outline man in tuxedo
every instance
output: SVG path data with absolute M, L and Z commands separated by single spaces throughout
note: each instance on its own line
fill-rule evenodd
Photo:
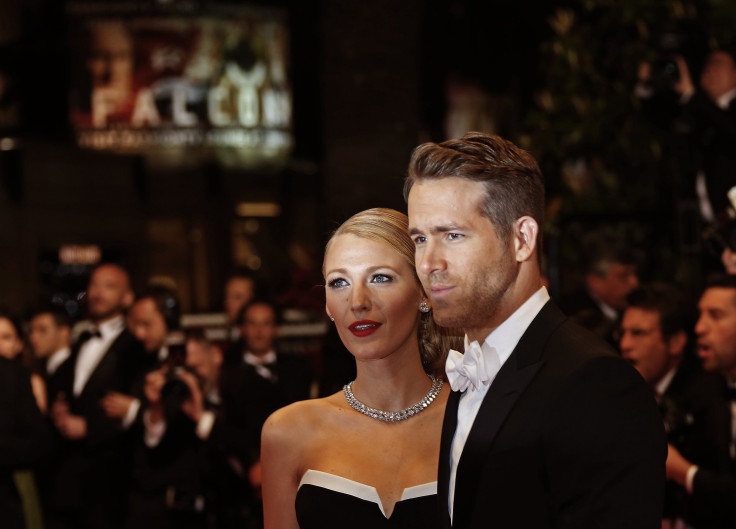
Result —
M 723 405 L 723 379 L 719 374 L 705 373 L 691 347 L 696 304 L 675 287 L 664 284 L 653 284 L 633 290 L 627 298 L 628 305 L 623 315 L 620 331 L 620 345 L 622 356 L 633 365 L 649 385 L 656 398 L 667 432 L 668 441 L 688 459 L 710 468 L 717 466 L 717 445 L 711 437 L 718 423 L 717 412 Z M 690 506 L 685 489 L 670 481 L 666 490 L 663 526 L 675 526 L 683 520 L 697 528 L 699 513 Z
M 621 317 L 621 311 L 626 307 L 626 295 L 639 285 L 638 266 L 638 257 L 636 251 L 624 242 L 619 235 L 603 230 L 586 234 L 581 243 L 584 262 L 584 287 L 564 302 L 563 309 L 573 321 L 600 336 L 613 345 L 617 346 L 615 334 Z
M 438 487 L 441 526 L 459 528 L 524 528 L 660 527 L 664 490 L 665 433 L 653 396 L 640 375 L 601 339 L 568 320 L 550 300 L 541 278 L 540 259 L 545 187 L 537 163 L 529 154 L 500 137 L 471 132 L 461 139 L 420 145 L 412 154 L 405 189 L 408 206 L 410 235 L 416 246 L 416 271 L 432 303 L 434 319 L 442 326 L 463 328 L 466 334 L 465 354 L 450 351 L 446 368 L 453 391 L 447 405 L 441 440 Z
M 124 503 L 125 467 L 123 432 L 119 421 L 107 417 L 101 404 L 103 397 L 110 391 L 129 393 L 132 382 L 144 364 L 145 354 L 140 343 L 125 327 L 124 314 L 134 300 L 127 272 L 115 264 L 102 264 L 91 273 L 87 292 L 88 326 L 73 346 L 71 357 L 58 368 L 59 384 L 53 399 L 50 416 L 58 435 L 57 452 L 49 472 L 46 493 L 47 527 L 88 528 L 100 529 L 119 526 Z
M 46 380 L 53 377 L 59 366 L 71 355 L 71 320 L 67 313 L 57 308 L 42 308 L 34 312 L 30 320 L 30 326 L 29 341 L 35 358 L 43 360 L 45 369 Z
M 180 365 L 183 361 L 183 343 L 178 347 L 170 347 L 175 335 L 180 329 L 180 305 L 176 291 L 161 285 L 151 285 L 143 291 L 130 308 L 127 318 L 128 329 L 141 342 L 146 353 L 144 370 L 149 371 L 157 369 L 168 363 Z M 120 420 L 124 428 L 129 428 L 140 412 L 141 402 L 144 398 L 143 391 L 143 373 L 135 383 L 131 395 L 113 391 L 109 392 L 102 401 L 102 405 L 108 417 Z M 179 342 L 184 340 L 179 336 Z
M 736 143 L 736 58 L 733 53 L 725 49 L 717 49 L 710 52 L 706 58 L 700 79 L 700 91 L 696 90 L 686 62 L 678 57 L 679 81 L 674 88 L 684 102 L 683 111 L 679 127 L 688 133 L 693 149 L 696 176 L 696 192 L 702 216 L 706 222 L 717 222 L 731 206 L 727 196 L 728 189 L 736 185 L 736 155 L 732 146 Z
M 726 377 L 727 385 L 723 386 L 724 401 L 714 411 L 718 422 L 712 431 L 715 448 L 711 465 L 697 464 L 674 447 L 670 446 L 666 467 L 667 477 L 685 488 L 691 496 L 691 503 L 697 507 L 699 515 L 698 528 L 720 528 L 733 527 L 736 514 L 736 441 L 734 426 L 736 422 L 736 275 L 719 275 L 709 278 L 698 305 L 700 315 L 695 327 L 698 342 L 698 353 L 706 370 L 720 373 Z

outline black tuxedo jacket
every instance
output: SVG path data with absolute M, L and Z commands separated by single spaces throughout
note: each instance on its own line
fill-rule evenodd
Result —
M 651 391 L 639 374 L 597 337 L 568 320 L 550 300 L 531 324 L 491 385 L 477 414 L 458 465 L 455 490 L 453 528 L 573 528 L 588 529 L 596 527 L 639 528 L 659 529 L 662 513 L 666 450 L 664 428 Z M 442 433 L 438 485 L 441 527 L 450 527 L 448 509 L 449 455 L 457 420 L 457 410 L 460 394 L 454 391 L 448 401 Z
M 61 392 L 69 405 L 71 413 L 85 418 L 87 425 L 87 436 L 79 440 L 69 440 L 57 435 L 55 457 L 45 472 L 43 495 L 46 499 L 48 511 L 52 517 L 57 513 L 73 516 L 80 515 L 88 518 L 78 523 L 79 527 L 100 525 L 106 527 L 107 520 L 114 519 L 112 527 L 120 523 L 120 513 L 123 507 L 128 463 L 126 449 L 128 445 L 119 420 L 109 419 L 99 403 L 109 390 L 130 394 L 132 384 L 145 362 L 145 352 L 139 341 L 128 330 L 123 330 L 108 348 L 79 395 L 73 395 L 74 372 L 79 349 L 78 344 L 73 347 L 71 356 L 59 367 L 56 386 L 57 395 Z
M 719 374 L 704 372 L 698 358 L 686 355 L 678 367 L 672 380 L 663 395 L 658 398 L 658 405 L 664 421 L 669 442 L 679 450 L 686 459 L 694 463 L 711 469 L 724 467 L 724 449 L 716 441 L 721 424 L 720 412 L 723 408 L 725 381 Z M 699 511 L 703 510 L 696 502 L 692 502 L 684 488 L 671 481 L 667 481 L 664 513 L 666 518 L 685 518 L 692 527 L 701 527 L 699 520 L 710 515 Z
M 733 528 L 736 523 L 736 460 L 731 457 L 730 447 L 732 432 L 732 423 L 731 404 L 726 395 L 726 388 L 725 383 L 721 388 L 723 393 L 721 401 L 715 408 L 715 423 L 711 432 L 715 447 L 713 466 L 699 465 L 699 469 L 694 478 L 690 507 L 698 529 L 720 529 Z
M 697 92 L 685 106 L 683 114 L 684 128 L 689 131 L 692 140 L 695 169 L 702 169 L 705 174 L 709 197 L 715 214 L 724 213 L 729 204 L 727 197 L 727 191 L 736 184 L 736 127 L 736 100 L 733 100 L 727 109 L 721 109 L 703 93 Z

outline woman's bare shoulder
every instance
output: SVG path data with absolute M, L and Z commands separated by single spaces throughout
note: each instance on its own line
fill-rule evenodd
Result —
M 299 442 L 309 436 L 311 432 L 318 430 L 323 423 L 327 421 L 336 408 L 336 404 L 332 396 L 324 398 L 306 400 L 293 403 L 276 411 L 269 416 L 264 425 L 262 434 L 264 443 L 271 442 L 281 443 L 286 442 Z

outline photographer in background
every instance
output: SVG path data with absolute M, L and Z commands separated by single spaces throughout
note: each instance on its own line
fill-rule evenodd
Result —
M 669 442 L 690 460 L 710 468 L 717 466 L 714 457 L 716 449 L 712 436 L 718 410 L 722 409 L 723 378 L 716 374 L 704 373 L 692 350 L 692 332 L 696 318 L 695 303 L 673 286 L 662 284 L 653 284 L 633 290 L 627 297 L 628 306 L 623 314 L 620 329 L 620 348 L 623 357 L 635 367 L 652 389 L 662 415 Z M 677 520 L 685 520 L 690 526 L 697 527 L 698 514 L 688 503 L 688 497 L 684 488 L 672 482 L 667 483 L 662 527 L 676 527 Z
M 134 432 L 137 442 L 132 473 L 129 515 L 126 527 L 189 528 L 246 528 L 256 527 L 248 500 L 247 471 L 252 450 L 252 433 L 245 413 L 246 403 L 242 371 L 237 369 L 227 377 L 222 378 L 223 350 L 221 344 L 209 340 L 201 329 L 192 329 L 187 332 L 184 358 L 172 355 L 167 363 L 146 375 L 144 389 L 147 406 Z
M 144 365 L 132 388 L 131 395 L 112 391 L 107 393 L 100 403 L 110 419 L 120 420 L 123 428 L 128 429 L 138 417 L 143 396 L 143 378 L 147 372 L 161 368 L 169 361 L 171 345 L 177 341 L 176 333 L 180 332 L 180 321 L 181 311 L 178 296 L 174 290 L 164 286 L 154 284 L 147 287 L 132 306 L 127 317 L 127 328 L 142 344 L 146 353 Z
M 734 243 L 733 215 L 736 211 L 727 193 L 736 183 L 736 57 L 732 50 L 723 48 L 708 51 L 700 76 L 700 88 L 695 86 L 689 65 L 681 55 L 670 55 L 661 60 L 641 64 L 638 71 L 639 82 L 635 90 L 636 95 L 642 100 L 646 111 L 654 120 L 672 127 L 673 132 L 685 140 L 684 146 L 688 153 L 684 165 L 689 166 L 688 172 L 695 177 L 691 187 L 692 196 L 696 197 L 701 218 L 709 226 L 705 235 L 708 243 L 715 243 L 717 256 Z

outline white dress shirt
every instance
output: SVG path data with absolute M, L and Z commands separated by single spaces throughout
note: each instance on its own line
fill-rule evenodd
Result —
M 492 349 L 494 349 L 499 361 L 499 371 L 511 354 L 524 333 L 535 317 L 550 298 L 548 292 L 545 287 L 541 287 L 508 318 L 487 336 L 481 347 L 484 355 L 493 354 Z M 451 446 L 450 457 L 450 473 L 448 499 L 448 507 L 451 520 L 453 519 L 454 500 L 457 468 L 465 444 L 480 406 L 493 380 L 476 389 L 471 384 L 466 391 L 460 397 L 458 409 L 457 425 Z M 465 345 L 468 349 L 468 339 L 466 334 Z
M 70 356 L 71 352 L 69 347 L 64 347 L 50 355 L 46 363 L 46 371 L 49 376 L 54 374 L 61 364 Z
M 245 351 L 243 358 L 244 363 L 253 366 L 256 372 L 263 378 L 275 382 L 275 374 L 267 366 L 276 363 L 277 359 L 276 352 L 272 350 L 260 356 L 256 355 L 249 351 Z
M 100 333 L 100 337 L 95 336 L 88 339 L 81 347 L 78 354 L 75 366 L 73 389 L 74 396 L 79 396 L 82 392 L 89 379 L 96 368 L 113 342 L 124 331 L 124 321 L 123 316 L 119 316 L 101 324 L 98 329 Z

